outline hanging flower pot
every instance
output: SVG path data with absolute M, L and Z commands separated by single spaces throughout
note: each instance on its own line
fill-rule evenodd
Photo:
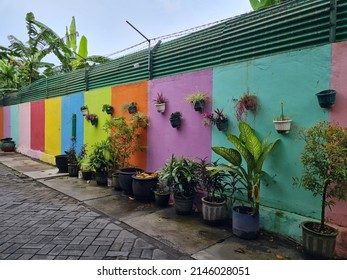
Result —
M 94 126 L 97 126 L 98 122 L 98 118 L 96 114 L 89 114 L 86 116 L 86 120 L 92 122 L 90 123 Z
M 80 110 L 83 116 L 87 116 L 88 114 L 88 107 L 86 106 L 82 106 L 81 105 Z
M 316 95 L 318 99 L 319 104 L 321 108 L 328 108 L 332 107 L 335 103 L 336 97 L 336 91 L 334 90 L 325 90 L 318 93 L 316 93 Z
M 180 112 L 175 112 L 171 114 L 170 121 L 172 127 L 175 128 L 179 128 L 181 124 L 181 120 L 182 116 Z
M 228 119 L 222 119 L 224 120 L 216 121 L 217 130 L 218 129 L 220 131 L 227 131 L 228 127 Z
M 276 131 L 281 134 L 288 133 L 291 127 L 291 124 L 292 120 L 288 119 L 286 120 L 274 120 L 273 122 L 275 126 Z
M 166 104 L 168 101 L 168 99 L 164 97 L 163 93 L 158 93 L 156 98 L 153 99 L 153 101 L 156 107 L 157 111 L 157 112 L 164 113 L 166 108 Z
M 114 113 L 114 109 L 111 105 L 105 104 L 104 104 L 102 108 L 102 111 L 108 113 L 106 114 L 112 115 Z
M 194 106 L 194 110 L 198 112 L 203 112 L 203 111 L 205 107 L 205 102 L 206 101 L 203 100 L 195 102 Z
M 164 113 L 166 108 L 166 103 L 162 103 L 160 104 L 155 104 L 157 111 L 157 112 Z

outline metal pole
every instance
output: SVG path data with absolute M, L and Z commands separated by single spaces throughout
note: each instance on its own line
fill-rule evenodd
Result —
M 336 26 L 337 8 L 337 0 L 330 0 L 330 28 L 329 41 L 330 43 L 334 43 L 336 40 Z
M 128 21 L 125 22 L 128 24 L 144 38 L 148 43 L 148 64 L 149 80 L 153 79 L 152 78 L 152 59 L 151 48 L 151 44 L 150 40 Z

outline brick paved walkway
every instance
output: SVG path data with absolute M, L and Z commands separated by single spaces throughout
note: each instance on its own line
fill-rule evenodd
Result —
M 90 209 L 78 201 L 38 183 L 32 179 L 17 173 L 0 164 L 0 259 L 91 259 L 95 260 L 106 259 L 182 259 L 187 257 L 144 235 L 116 221 L 112 221 L 108 218 Z

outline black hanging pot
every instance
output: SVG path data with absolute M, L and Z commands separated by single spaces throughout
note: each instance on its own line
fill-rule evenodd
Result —
M 137 111 L 137 106 L 136 105 L 133 105 L 129 106 L 128 110 L 129 114 L 135 114 Z
M 334 90 L 325 90 L 318 93 L 316 93 L 316 95 L 318 99 L 319 104 L 321 108 L 328 108 L 332 107 L 335 103 L 336 97 L 336 91 Z
M 222 121 L 217 121 L 216 124 L 217 128 L 219 131 L 223 131 L 223 132 L 228 130 L 228 119 L 226 119 Z
M 179 128 L 181 124 L 181 119 L 174 119 L 170 118 L 170 122 L 172 127 L 175 128 Z
M 203 100 L 199 101 L 198 101 L 194 103 L 194 110 L 200 112 L 200 113 L 204 110 L 205 106 L 205 101 Z

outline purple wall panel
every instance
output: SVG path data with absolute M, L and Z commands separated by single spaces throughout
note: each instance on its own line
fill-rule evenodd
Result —
M 154 80 L 149 82 L 149 101 L 148 112 L 151 124 L 148 130 L 148 142 L 147 167 L 148 171 L 153 171 L 164 166 L 163 165 L 173 154 L 178 157 L 183 155 L 192 158 L 204 158 L 211 159 L 211 127 L 203 127 L 202 114 L 195 111 L 192 105 L 184 100 L 186 96 L 197 91 L 204 91 L 210 96 L 210 100 L 207 104 L 205 111 L 211 111 L 212 77 L 212 69 L 172 76 Z M 165 113 L 157 113 L 153 100 L 161 91 L 168 100 Z M 182 126 L 178 129 L 172 128 L 169 120 L 171 113 L 179 110 L 183 114 Z

